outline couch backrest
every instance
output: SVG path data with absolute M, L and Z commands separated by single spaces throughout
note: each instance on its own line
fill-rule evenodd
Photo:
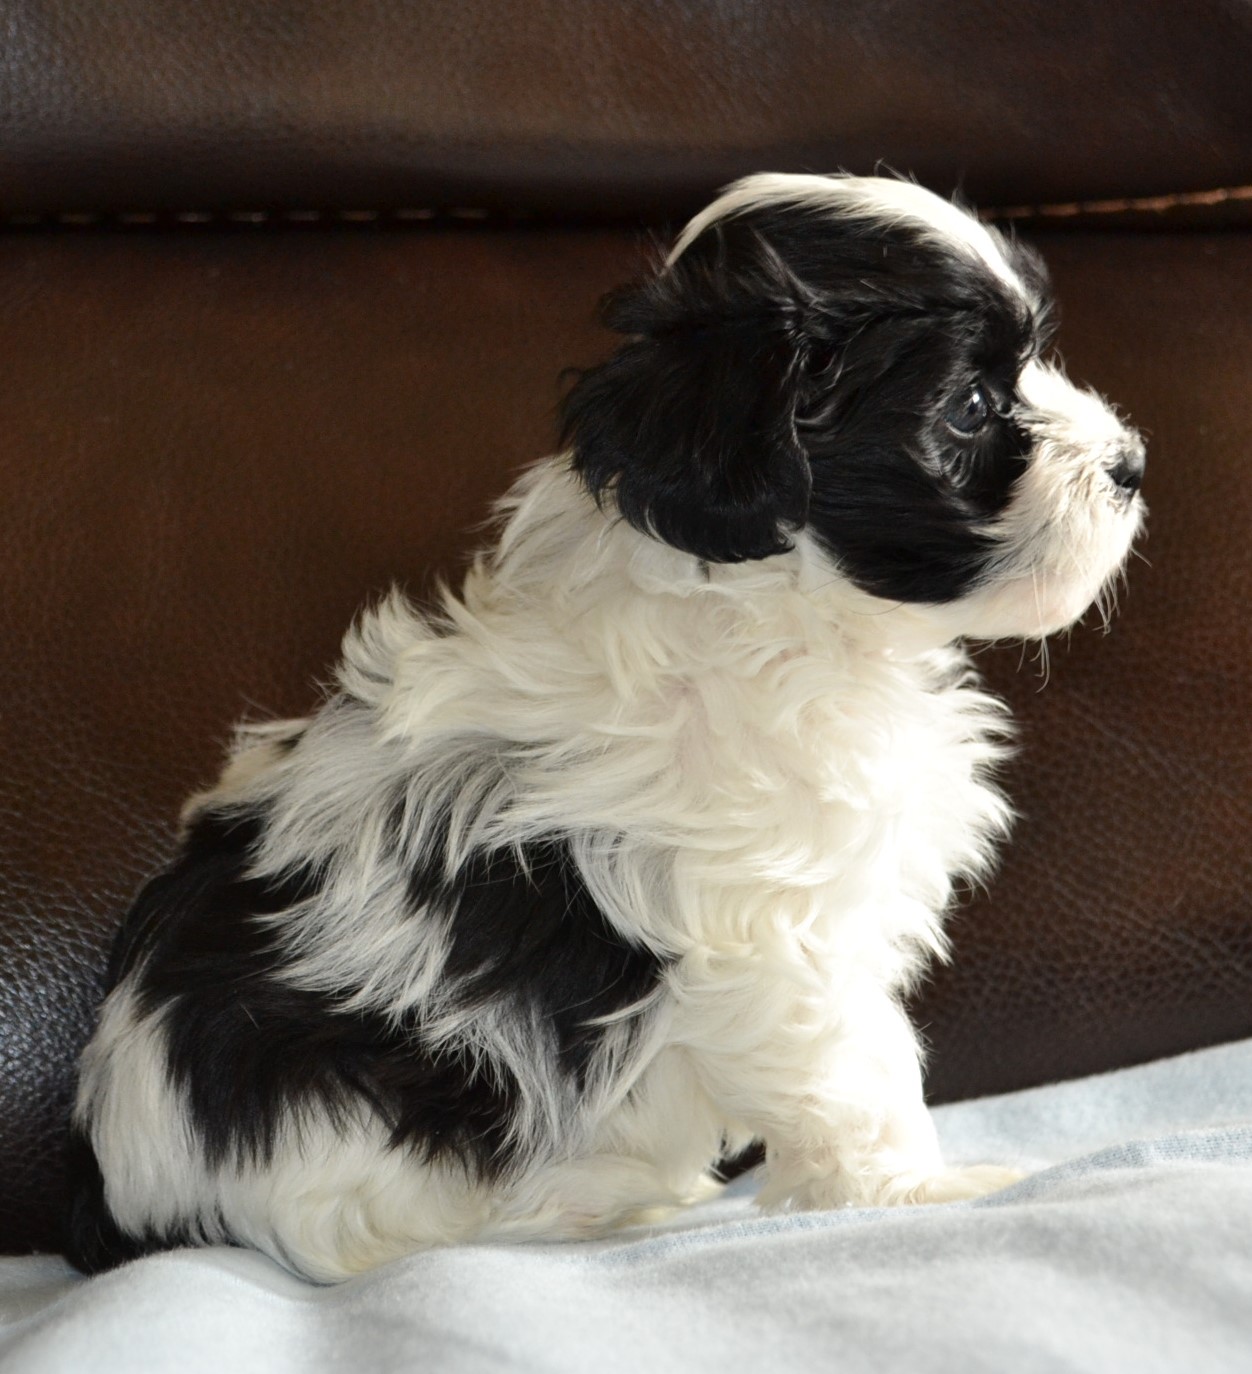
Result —
M 869 170 L 881 160 L 945 191 L 961 186 L 983 206 L 1083 202 L 1240 186 L 1252 182 L 1252 7 L 1244 0 L 965 0 L 682 0 L 194 0 L 24 0 L 6 7 L 0 53 L 0 214 L 8 217 L 145 215 L 422 214 L 434 209 L 552 216 L 665 216 L 684 213 L 721 183 L 767 164 L 776 170 Z

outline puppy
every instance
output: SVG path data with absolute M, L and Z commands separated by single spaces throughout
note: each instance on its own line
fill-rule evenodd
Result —
M 1003 708 L 978 689 L 962 640 L 1045 636 L 1075 621 L 1117 575 L 1142 519 L 1143 444 L 1098 396 L 1073 386 L 1050 359 L 1047 279 L 1036 256 L 912 183 L 874 178 L 761 175 L 739 182 L 689 224 L 655 276 L 610 298 L 605 319 L 624 339 L 613 358 L 580 376 L 565 402 L 565 451 L 524 474 L 503 503 L 500 538 L 432 617 L 392 596 L 348 634 L 334 692 L 310 719 L 244 729 L 218 786 L 189 802 L 179 855 L 140 895 L 118 938 L 98 1027 L 82 1058 L 75 1118 L 71 1257 L 90 1271 L 157 1248 L 223 1242 L 253 1246 L 313 1280 L 337 1280 L 421 1247 L 476 1238 L 586 1236 L 707 1194 L 716 1161 L 756 1138 L 766 1147 L 762 1204 L 800 1208 L 943 1201 L 980 1195 L 1012 1177 L 1001 1169 L 944 1167 L 923 1101 L 917 1040 L 900 998 L 944 944 L 940 921 L 955 877 L 983 874 L 1010 812 L 989 778 L 1006 745 Z

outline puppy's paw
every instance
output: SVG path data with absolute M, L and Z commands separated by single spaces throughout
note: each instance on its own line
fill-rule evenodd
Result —
M 1008 1187 L 1018 1182 L 1025 1176 L 1021 1171 L 994 1165 L 977 1165 L 973 1166 L 947 1168 L 909 1184 L 907 1179 L 896 1180 L 905 1185 L 902 1195 L 891 1200 L 907 1204 L 935 1204 L 974 1199 Z
M 864 1168 L 796 1182 L 789 1187 L 776 1178 L 763 1190 L 757 1202 L 765 1209 L 824 1210 L 839 1207 L 874 1207 L 935 1204 L 974 1199 L 1010 1186 L 1025 1176 L 1020 1171 L 993 1165 L 941 1168 L 931 1172 L 919 1170 L 879 1172 Z

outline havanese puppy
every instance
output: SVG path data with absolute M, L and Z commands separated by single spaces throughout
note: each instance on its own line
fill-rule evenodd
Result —
M 580 376 L 564 404 L 565 451 L 527 471 L 503 503 L 500 538 L 431 616 L 393 595 L 348 634 L 334 691 L 310 719 L 244 728 L 218 786 L 189 802 L 179 854 L 141 893 L 117 940 L 98 1027 L 83 1056 L 76 1108 L 71 1257 L 89 1271 L 159 1248 L 222 1242 L 254 1246 L 305 1277 L 334 1281 L 426 1246 L 475 1239 L 587 1236 L 708 1194 L 718 1160 L 754 1139 L 764 1143 L 762 1204 L 805 1209 L 974 1198 L 1014 1177 L 1000 1167 L 946 1168 L 923 1100 L 918 1042 L 900 1000 L 944 942 L 940 923 L 956 877 L 983 874 L 1010 812 L 990 777 L 1006 746 L 1003 708 L 979 689 L 962 641 L 1045 636 L 1074 622 L 1117 575 L 1142 519 L 1143 443 L 1096 394 L 1073 386 L 1050 356 L 1047 278 L 1035 254 L 902 179 L 764 175 L 738 182 L 690 223 L 653 277 L 610 298 L 604 318 L 623 338 L 616 355 Z

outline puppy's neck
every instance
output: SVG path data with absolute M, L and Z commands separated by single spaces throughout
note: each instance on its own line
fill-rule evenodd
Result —
M 746 626 L 756 622 L 763 642 L 791 639 L 841 645 L 843 651 L 902 663 L 931 657 L 960 637 L 945 609 L 888 602 L 854 587 L 808 534 L 800 533 L 790 551 L 765 559 L 736 563 L 707 563 L 630 527 L 608 503 L 598 507 L 561 456 L 529 468 L 500 505 L 504 523 L 497 547 L 473 567 L 465 585 L 465 602 L 480 614 L 507 614 L 529 604 L 574 631 L 581 622 L 597 633 L 655 635 L 665 630 L 671 652 L 709 653 L 719 625 L 730 638 L 740 639 Z

